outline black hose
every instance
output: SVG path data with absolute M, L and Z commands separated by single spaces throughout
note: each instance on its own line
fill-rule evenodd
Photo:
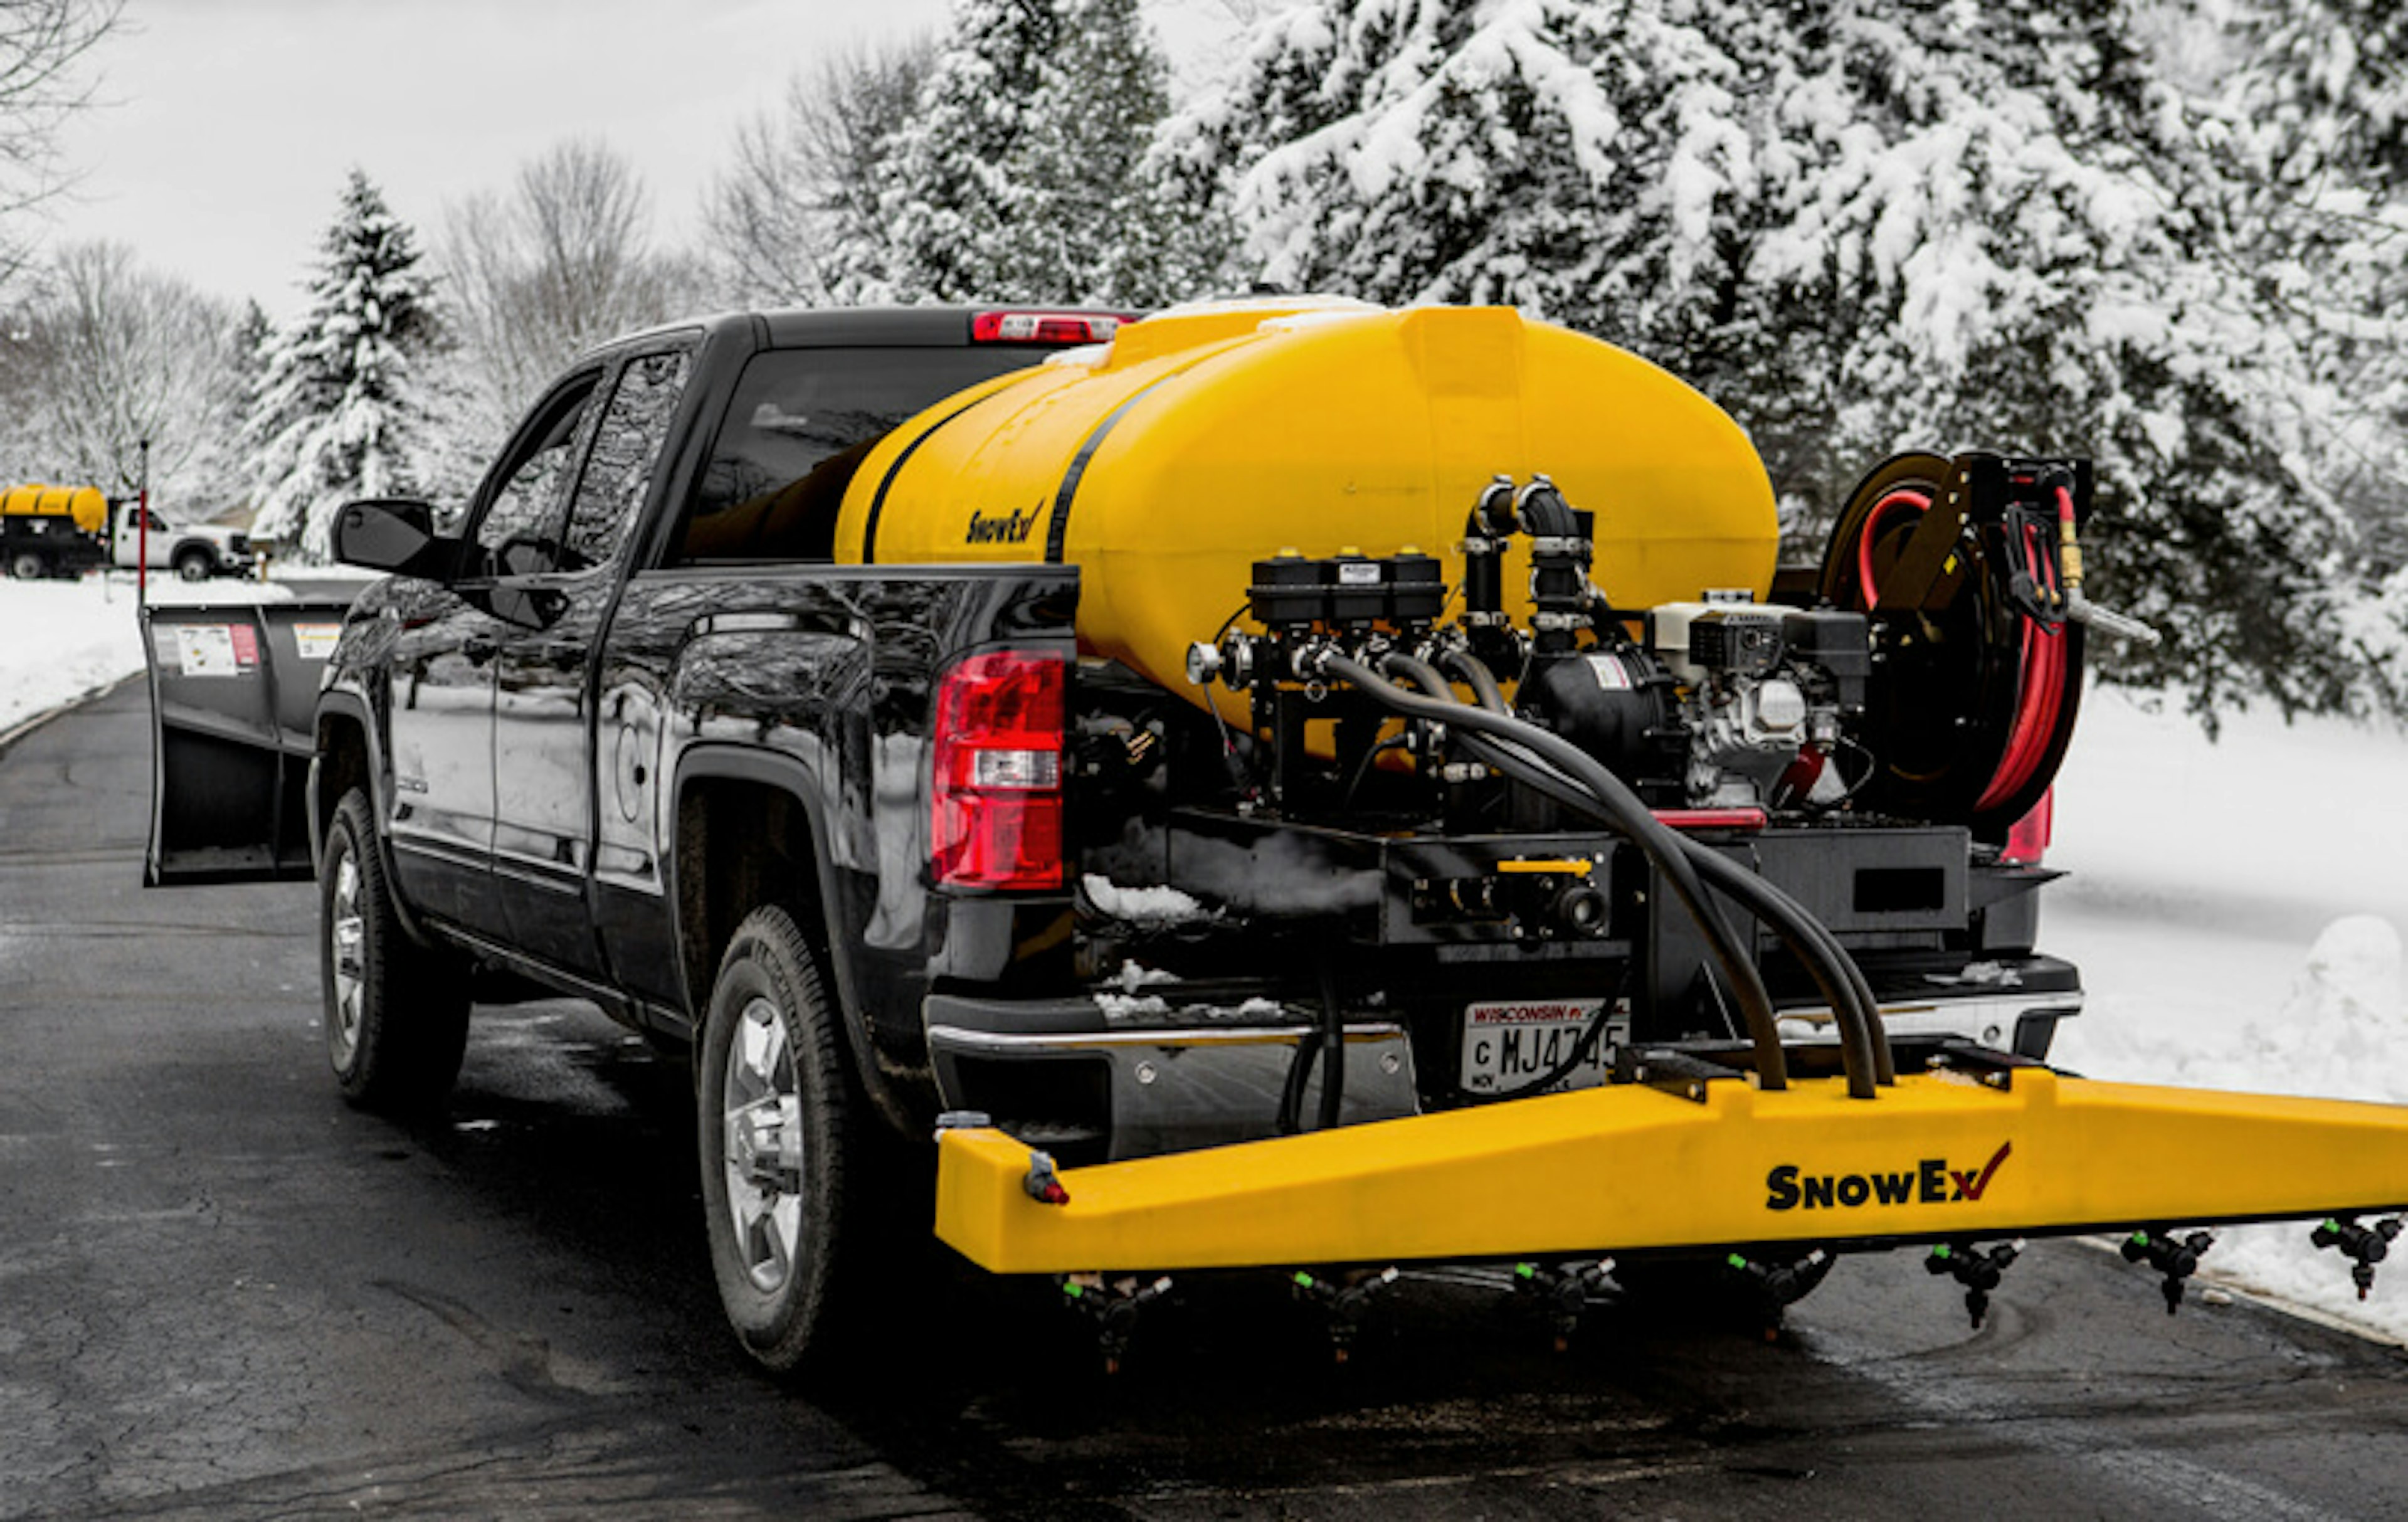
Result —
M 1690 842 L 1690 857 L 1709 883 L 1769 925 L 1813 977 L 1833 1012 L 1843 1046 L 1853 1048 L 1851 1071 L 1870 1071 L 1876 1084 L 1894 1083 L 1894 1070 L 1885 1036 L 1881 1032 L 1877 1005 L 1857 967 L 1822 924 L 1780 888 L 1713 852 Z M 1536 758 L 1483 737 L 1465 737 L 1468 750 L 1573 809 L 1612 822 L 1603 808 L 1569 779 Z
M 1880 1024 L 1877 1004 L 1860 970 L 1826 926 L 1781 889 L 1713 851 L 1657 824 L 1649 811 L 1644 816 L 1674 842 L 1683 863 L 1689 865 L 1768 924 L 1804 967 L 1834 1014 L 1853 1097 L 1870 1098 L 1872 1087 L 1895 1083 L 1894 1061 Z M 1411 678 L 1435 701 L 1449 702 L 1463 711 L 1440 671 L 1426 662 L 1394 653 L 1383 663 L 1389 670 Z M 1576 795 L 1567 800 L 1617 826 L 1625 821 L 1601 797 L 1592 801 Z M 1619 787 L 1619 779 L 1555 736 L 1545 737 L 1589 761 L 1591 767 Z M 1745 1013 L 1745 980 L 1734 973 L 1731 980 L 1740 989 Z M 1753 956 L 1741 953 L 1742 964 L 1754 975 Z M 1752 1036 L 1759 1022 L 1748 1021 Z M 1629 802 L 1645 811 L 1634 796 Z
M 1485 663 L 1469 652 L 1447 646 L 1438 653 L 1437 662 L 1444 671 L 1465 682 L 1473 691 L 1479 706 L 1494 712 L 1510 714 L 1510 709 L 1498 680 Z
M 1869 1070 L 1876 1085 L 1895 1084 L 1895 1061 L 1880 1016 L 1878 1000 L 1859 967 L 1833 934 L 1801 904 L 1778 886 L 1719 854 L 1683 838 L 1692 859 L 1712 883 L 1770 926 L 1813 980 L 1832 1012 L 1843 1047 L 1853 1049 L 1856 1070 Z M 1576 809 L 1611 821 L 1611 816 L 1566 778 L 1541 761 L 1497 742 L 1467 737 L 1473 749 L 1525 782 Z
M 1322 1047 L 1322 1027 L 1317 1024 L 1307 1028 L 1300 1037 L 1283 1085 L 1277 1129 L 1281 1135 L 1295 1135 L 1301 1129 L 1302 1094 L 1314 1061 Z
M 1444 676 L 1431 664 L 1401 653 L 1391 653 L 1382 663 L 1391 674 L 1399 673 L 1411 678 L 1433 699 L 1447 702 L 1459 702 Z
M 1790 896 L 1757 874 L 1712 851 L 1702 851 L 1695 858 L 1707 882 L 1767 922 L 1806 969 L 1833 1013 L 1843 1044 L 1855 1047 L 1855 1063 L 1870 1070 L 1877 1085 L 1895 1083 L 1894 1060 L 1879 1018 L 1878 1006 L 1859 969 L 1826 927 Z
M 1319 1098 L 1318 1127 L 1324 1131 L 1338 1127 L 1344 1087 L 1345 1033 L 1334 960 L 1324 956 L 1319 967 L 1323 1013 L 1322 1086 Z
M 1575 779 L 1608 809 L 1607 822 L 1634 842 L 1656 868 L 1703 934 L 1735 992 L 1755 1049 L 1758 1086 L 1770 1091 L 1786 1088 L 1786 1067 L 1770 998 L 1752 956 L 1739 942 L 1689 862 L 1688 842 L 1659 822 L 1635 794 L 1594 758 L 1564 739 L 1515 717 L 1482 710 L 1455 699 L 1418 696 L 1350 657 L 1334 653 L 1323 660 L 1324 672 L 1342 679 L 1397 712 L 1475 733 L 1484 733 L 1518 743 Z M 1412 661 L 1407 666 L 1429 670 L 1426 663 Z M 1871 1080 L 1869 1070 L 1862 1079 L 1869 1091 Z
M 1706 847 L 1675 833 L 1686 858 L 1772 928 L 1810 974 L 1833 1012 L 1851 1073 L 1870 1072 L 1875 1084 L 1887 1085 L 1895 1082 L 1894 1062 L 1879 1020 L 1877 1001 L 1856 964 L 1824 925 L 1784 891 Z M 1385 667 L 1412 677 L 1434 698 L 1453 699 L 1440 673 L 1427 664 L 1398 653 L 1383 662 Z M 1615 819 L 1571 779 L 1570 794 L 1545 788 L 1560 800 L 1614 824 Z M 1465 655 L 1464 664 L 1487 676 L 1484 664 Z M 1534 781 L 1528 768 L 1515 768 L 1525 781 Z M 1532 756 L 1531 766 L 1543 768 L 1544 763 Z
M 1317 1057 L 1322 1065 L 1322 1087 L 1318 1102 L 1317 1127 L 1326 1130 L 1337 1127 L 1344 1090 L 1344 1026 L 1334 961 L 1325 957 L 1319 966 L 1320 1018 L 1301 1033 L 1283 1086 L 1276 1128 L 1281 1135 L 1297 1134 L 1302 1128 L 1303 1092 Z
M 1621 983 L 1618 979 L 1616 984 L 1600 1002 L 1598 1007 L 1583 1027 L 1570 1051 L 1555 1067 L 1521 1084 L 1489 1097 L 1498 1100 L 1516 1099 L 1542 1093 L 1571 1075 L 1598 1045 L 1605 1028 L 1621 998 Z

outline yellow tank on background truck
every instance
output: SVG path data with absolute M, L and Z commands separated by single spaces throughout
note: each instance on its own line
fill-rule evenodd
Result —
M 110 499 L 98 487 L 28 484 L 0 492 L 0 563 L 13 579 L 71 578 L 105 565 L 129 570 L 145 560 L 152 570 L 171 570 L 181 580 L 196 582 L 219 576 L 251 574 L 257 563 L 246 532 L 220 525 L 178 524 L 134 499 Z

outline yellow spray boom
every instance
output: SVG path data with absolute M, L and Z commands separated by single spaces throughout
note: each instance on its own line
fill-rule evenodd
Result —
M 1870 1102 L 1849 1099 L 1837 1079 L 1799 1079 L 1777 1094 L 1695 1067 L 1585 1091 L 1196 1152 L 1056 1171 L 1039 1153 L 989 1128 L 940 1132 L 937 1234 L 979 1265 L 1002 1273 L 1192 1269 L 1472 1258 L 1565 1258 L 1677 1248 L 1748 1252 L 1776 1246 L 1865 1247 L 2389 1213 L 2408 1205 L 2408 1110 L 2378 1105 L 2095 1082 L 1961 1053 L 1951 1067 L 1905 1076 Z

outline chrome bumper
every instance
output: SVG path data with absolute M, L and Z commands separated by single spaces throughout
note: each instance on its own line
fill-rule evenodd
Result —
M 1277 1136 L 1283 1096 L 1299 1047 L 1314 1022 L 1308 1013 L 1267 1005 L 1240 1019 L 1209 1007 L 1166 1008 L 1144 1020 L 1108 1023 L 1093 1000 L 1045 1001 L 1035 1006 L 933 997 L 926 1002 L 927 1038 L 942 1102 L 951 1110 L 983 1111 L 1044 1137 L 1048 1144 L 1106 1143 L 1103 1155 L 1115 1161 Z M 1346 1023 L 1340 1125 L 1401 1118 L 1419 1113 L 1412 1046 L 1402 1027 L 1386 1020 L 1353 1020 Z M 1102 1101 L 1084 1105 L 1090 1113 L 1013 1115 L 1017 1069 L 1032 1064 L 1081 1066 L 1101 1081 Z M 1299 1113 L 1310 1127 L 1320 1105 L 1322 1062 L 1317 1057 L 1304 1084 Z

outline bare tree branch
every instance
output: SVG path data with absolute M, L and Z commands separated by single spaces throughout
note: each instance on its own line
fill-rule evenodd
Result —
M 43 266 L 35 290 L 0 326 L 0 472 L 8 478 L 97 485 L 115 495 L 141 484 L 141 442 L 150 440 L 151 482 L 165 497 L 191 501 L 195 517 L 216 510 L 233 488 L 231 451 L 243 387 L 236 349 L 235 310 L 179 279 L 143 268 L 126 245 L 97 242 L 70 245 Z
M 60 157 L 58 136 L 66 121 L 93 103 L 95 85 L 88 66 L 92 53 L 120 22 L 122 0 L 0 0 L 0 283 L 22 270 L 33 240 L 22 227 L 25 214 L 64 192 L 72 181 Z
M 744 122 L 734 143 L 734 164 L 715 180 L 704 202 L 710 268 L 723 299 L 734 304 L 824 303 L 832 298 L 825 260 L 841 220 L 873 215 L 887 140 L 909 115 L 934 60 L 934 41 L 923 35 L 896 44 L 836 53 L 790 79 L 781 106 Z
M 597 140 L 571 140 L 556 146 L 523 167 L 509 194 L 483 192 L 448 208 L 438 257 L 466 385 L 467 407 L 488 430 L 504 426 L 554 372 L 579 352 L 620 334 L 674 315 L 691 301 L 697 280 L 686 263 L 652 247 L 645 189 L 626 158 Z

